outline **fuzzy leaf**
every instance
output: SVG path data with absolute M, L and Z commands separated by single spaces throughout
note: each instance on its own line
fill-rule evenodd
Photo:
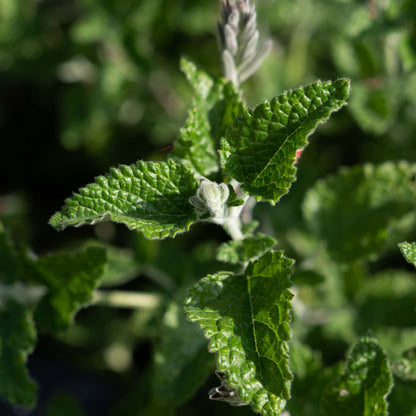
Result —
M 174 158 L 180 159 L 182 163 L 199 175 L 206 176 L 219 171 L 219 166 L 217 151 L 217 144 L 219 137 L 231 123 L 237 115 L 243 111 L 240 96 L 231 83 L 227 83 L 222 79 L 214 80 L 207 74 L 198 70 L 194 64 L 184 59 L 181 62 L 181 67 L 195 91 L 195 95 L 188 116 L 185 127 L 181 129 L 179 138 L 175 144 L 173 154 Z
M 26 256 L 22 255 L 22 259 L 25 264 L 25 278 L 29 283 L 42 284 L 47 288 L 47 292 L 40 302 L 35 312 L 35 321 L 41 331 L 55 334 L 67 328 L 76 312 L 91 300 L 93 291 L 97 287 L 99 279 L 103 273 L 106 260 L 105 250 L 91 247 L 73 254 L 51 254 L 34 261 Z
M 253 409 L 263 415 L 274 416 L 280 415 L 286 401 L 290 396 L 290 383 L 292 376 L 289 367 L 289 350 L 287 341 L 292 337 L 289 325 L 290 317 L 290 302 L 293 296 L 289 289 L 291 285 L 290 277 L 293 261 L 283 256 L 283 252 L 267 252 L 263 257 L 248 265 L 243 275 L 236 275 L 226 272 L 221 272 L 203 279 L 189 290 L 189 296 L 185 303 L 185 309 L 188 319 L 197 322 L 210 340 L 209 345 L 210 352 L 217 352 L 217 370 L 224 373 L 230 387 L 236 389 L 242 401 L 251 405 Z
M 185 167 L 168 159 L 168 162 L 147 162 L 139 161 L 134 165 L 122 165 L 117 168 L 112 168 L 109 174 L 95 178 L 95 183 L 88 185 L 66 200 L 63 209 L 51 218 L 50 224 L 58 230 L 62 230 L 69 226 L 78 226 L 86 224 L 92 224 L 107 219 L 127 225 L 129 229 L 136 229 L 142 231 L 146 237 L 151 239 L 173 237 L 178 233 L 188 230 L 190 226 L 196 219 L 194 208 L 189 204 L 188 199 L 195 194 L 198 184 L 192 173 Z
M 399 243 L 399 247 L 403 255 L 408 262 L 412 264 L 416 267 L 416 244 L 415 242 L 411 243 L 405 242 Z
M 242 240 L 229 242 L 221 244 L 217 251 L 217 260 L 234 264 L 243 263 L 252 260 L 261 256 L 273 247 L 277 242 L 274 238 L 260 233 L 256 234 L 256 235 L 247 237 Z
M 345 104 L 349 94 L 349 80 L 341 79 L 334 82 L 316 82 L 305 87 L 285 92 L 271 101 L 260 104 L 254 111 L 248 110 L 236 119 L 227 132 L 226 136 L 222 141 L 222 148 L 220 152 L 221 164 L 226 175 L 240 182 L 243 190 L 258 200 L 267 201 L 274 204 L 286 193 L 295 179 L 296 169 L 295 165 L 297 151 L 307 145 L 309 136 L 316 128 L 318 124 L 327 120 L 332 112 L 338 110 Z
M 346 368 L 342 374 L 329 384 L 322 398 L 322 407 L 323 415 L 334 416 L 349 416 L 353 414 L 367 416 L 387 416 L 387 403 L 386 399 L 392 387 L 392 379 L 386 355 L 375 339 L 367 336 L 360 339 L 355 346 L 349 356 Z
M 319 181 L 307 192 L 303 205 L 304 216 L 312 232 L 327 243 L 327 247 L 333 257 L 339 261 L 349 262 L 358 258 L 373 257 L 378 254 L 384 244 L 389 231 L 393 227 L 395 222 L 414 210 L 416 197 L 416 184 L 413 178 L 416 172 L 416 164 L 387 162 L 378 166 L 369 164 L 350 168 L 343 168 L 336 174 Z
M 27 370 L 25 366 L 28 354 L 32 352 L 36 343 L 36 333 L 32 317 L 32 311 L 24 304 L 15 300 L 11 300 L 5 304 L 2 302 L 0 309 L 0 396 L 6 398 L 10 403 L 29 407 L 33 407 L 36 402 L 36 385 L 30 378 Z

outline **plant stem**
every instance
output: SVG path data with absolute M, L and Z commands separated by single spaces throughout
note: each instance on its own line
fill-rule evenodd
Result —
M 99 305 L 123 308 L 145 308 L 150 309 L 155 308 L 161 304 L 164 298 L 160 294 L 140 293 L 121 291 L 95 291 L 93 295 L 92 304 L 95 305 Z
M 233 217 L 227 222 L 223 225 L 223 227 L 231 237 L 234 240 L 239 240 L 243 239 L 243 235 L 241 229 L 241 223 L 239 217 Z

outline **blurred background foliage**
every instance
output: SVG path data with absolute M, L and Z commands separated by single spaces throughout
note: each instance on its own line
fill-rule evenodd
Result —
M 222 74 L 214 30 L 220 6 L 212 0 L 0 0 L 0 132 L 3 146 L 0 155 L 0 218 L 16 242 L 29 244 L 37 254 L 88 244 L 108 247 L 109 266 L 102 286 L 161 293 L 166 302 L 160 307 L 130 311 L 99 306 L 80 312 L 75 325 L 57 339 L 42 337 L 28 364 L 32 375 L 40 385 L 39 406 L 32 413 L 5 405 L 0 414 L 59 415 L 62 408 L 71 409 L 70 415 L 113 415 L 170 414 L 173 401 L 180 415 L 250 414 L 249 410 L 207 401 L 207 389 L 217 383 L 213 375 L 192 401 L 185 403 L 213 368 L 204 346 L 193 350 L 193 363 L 201 369 L 196 381 L 189 368 L 180 368 L 175 376 L 162 378 L 152 386 L 153 376 L 174 363 L 166 362 L 175 330 L 198 337 L 183 321 L 180 305 L 185 287 L 206 274 L 224 267 L 215 261 L 215 248 L 228 237 L 216 226 L 201 225 L 172 241 L 151 242 L 118 226 L 105 224 L 58 233 L 47 225 L 48 219 L 75 190 L 119 163 L 128 164 L 140 159 L 164 159 L 184 122 L 192 93 L 179 69 L 180 56 L 186 56 L 212 75 Z M 392 293 L 390 275 L 380 271 L 392 267 L 407 268 L 396 247 L 397 238 L 383 248 L 382 256 L 371 259 L 354 258 L 347 264 L 336 263 L 319 253 L 319 241 L 307 231 L 301 207 L 306 192 L 318 179 L 340 168 L 366 162 L 379 163 L 389 160 L 416 160 L 416 2 L 407 0 L 257 0 L 259 31 L 274 40 L 274 48 L 262 68 L 242 87 L 250 107 L 287 89 L 321 79 L 351 78 L 352 88 L 350 104 L 317 131 L 298 163 L 298 180 L 277 207 L 257 206 L 255 212 L 266 232 L 277 237 L 280 246 L 296 259 L 300 268 L 314 270 L 296 286 L 302 300 L 318 307 L 307 325 L 294 315 L 295 334 L 309 345 L 296 349 L 294 371 L 298 376 L 293 389 L 306 397 L 300 410 L 294 401 L 289 408 L 299 415 L 316 415 L 316 392 L 306 387 L 317 374 L 324 385 L 335 370 L 320 371 L 321 365 L 338 362 L 355 336 L 372 327 L 389 346 L 396 327 L 407 328 L 411 326 L 404 302 L 389 302 L 394 317 L 388 316 L 385 299 L 415 293 L 415 284 L 405 270 L 394 273 L 403 286 Z M 414 237 L 415 218 L 409 216 L 394 235 Z M 394 403 L 410 394 L 412 382 L 399 381 L 405 386 Z M 184 378 L 193 391 L 175 392 Z M 357 319 L 364 310 L 370 310 L 364 321 Z M 333 312 L 327 321 L 320 314 Z M 388 326 L 387 332 L 379 328 L 380 323 Z M 409 329 L 409 339 L 415 340 L 414 333 Z

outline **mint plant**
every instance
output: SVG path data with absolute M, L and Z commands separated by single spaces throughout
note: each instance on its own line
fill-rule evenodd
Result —
M 290 383 L 292 379 L 288 342 L 291 338 L 290 313 L 292 298 L 290 276 L 293 262 L 280 251 L 273 251 L 274 241 L 269 237 L 244 231 L 243 211 L 252 209 L 254 200 L 276 204 L 289 189 L 295 178 L 298 151 L 307 145 L 309 135 L 335 111 L 345 105 L 349 94 L 349 81 L 345 79 L 324 82 L 318 81 L 310 85 L 285 92 L 251 110 L 245 108 L 239 85 L 257 69 L 270 46 L 269 40 L 259 48 L 254 5 L 248 1 L 222 3 L 222 20 L 218 29 L 225 78 L 213 79 L 188 61 L 182 61 L 182 68 L 195 89 L 195 98 L 185 126 L 168 162 L 138 162 L 134 165 L 114 168 L 107 175 L 99 177 L 66 201 L 63 209 L 52 217 L 50 222 L 57 230 L 107 220 L 122 223 L 152 239 L 171 237 L 189 230 L 193 223 L 208 222 L 221 225 L 234 241 L 233 250 L 248 253 L 233 260 L 242 267 L 239 273 L 223 272 L 204 278 L 189 290 L 185 303 L 185 313 L 190 320 L 198 323 L 210 340 L 209 349 L 217 354 L 217 374 L 221 375 L 221 385 L 209 397 L 235 405 L 248 404 L 256 411 L 266 415 L 279 415 L 290 396 Z M 230 253 L 219 257 L 228 261 Z
M 142 335 L 155 341 L 152 370 L 145 374 L 136 410 L 114 410 L 111 415 L 142 414 L 152 416 L 169 415 L 185 403 L 208 376 L 216 375 L 218 384 L 207 391 L 208 398 L 234 406 L 246 406 L 265 416 L 291 415 L 416 415 L 414 384 L 416 377 L 414 314 L 416 287 L 413 270 L 378 270 L 374 265 L 386 251 L 401 251 L 409 269 L 416 265 L 416 243 L 409 242 L 416 220 L 414 212 L 416 164 L 402 160 L 345 167 L 319 180 L 306 191 L 300 207 L 302 224 L 273 236 L 266 215 L 280 208 L 303 166 L 300 157 L 315 129 L 348 103 L 351 80 L 317 81 L 276 95 L 251 109 L 245 103 L 242 84 L 257 71 L 272 48 L 271 39 L 260 41 L 255 4 L 250 0 L 222 0 L 217 32 L 223 76 L 213 77 L 184 57 L 179 65 L 194 91 L 186 122 L 165 161 L 139 161 L 131 165 L 119 165 L 73 194 L 49 221 L 56 230 L 108 222 L 124 224 L 132 231 L 136 252 L 130 255 L 109 245 L 89 241 L 74 251 L 36 256 L 30 249 L 14 244 L 0 222 L 0 395 L 15 405 L 34 407 L 37 388 L 24 365 L 37 343 L 37 333 L 69 340 L 75 314 L 83 307 L 94 305 L 130 307 L 144 313 L 124 324 L 145 333 L 147 323 L 162 313 L 157 335 Z M 229 239 L 216 247 L 216 261 L 224 266 L 188 286 L 186 281 L 176 282 L 157 265 L 167 253 L 147 253 L 147 240 L 170 240 L 184 233 L 193 233 L 199 227 L 222 227 Z M 123 292 L 107 288 L 136 276 L 139 270 L 151 276 L 164 290 L 160 293 Z M 81 415 L 83 411 L 70 397 L 56 395 L 46 413 L 55 416 L 64 408 Z M 181 256 L 199 272 L 197 255 L 175 251 L 173 243 L 171 256 Z M 325 353 L 327 343 L 336 352 L 335 358 Z M 386 126 L 373 126 L 373 130 L 385 130 Z M 133 343 L 125 330 L 126 344 Z

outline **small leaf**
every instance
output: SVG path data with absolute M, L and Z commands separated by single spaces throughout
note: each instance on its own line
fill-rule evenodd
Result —
M 36 394 L 37 386 L 30 378 L 27 370 L 25 366 L 27 360 L 27 356 L 33 351 L 36 343 L 36 333 L 32 317 L 32 310 L 22 303 L 12 300 L 0 306 L 0 338 L 1 342 L 0 355 L 0 396 L 6 398 L 10 403 L 29 407 L 33 407 L 36 402 Z
M 229 387 L 236 389 L 242 401 L 251 405 L 253 410 L 269 416 L 279 416 L 290 394 L 290 383 L 292 376 L 289 367 L 289 350 L 287 341 L 292 337 L 289 325 L 290 317 L 290 302 L 293 296 L 289 290 L 291 269 L 293 261 L 283 256 L 283 251 L 267 253 L 255 262 L 249 264 L 243 275 L 236 275 L 226 272 L 221 272 L 203 279 L 189 290 L 189 295 L 184 308 L 189 320 L 197 322 L 210 340 L 209 351 L 217 353 L 217 370 L 225 375 Z
M 154 376 L 152 377 L 153 393 L 157 401 L 173 408 L 187 401 L 196 391 L 205 380 L 215 367 L 214 357 L 207 352 L 207 341 L 197 326 L 186 320 L 182 310 L 183 298 L 183 293 L 168 305 L 163 319 L 162 334 L 160 345 L 156 349 L 154 355 Z
M 254 111 L 248 110 L 236 119 L 227 132 L 226 136 L 222 141 L 222 148 L 220 152 L 221 164 L 227 176 L 240 182 L 243 190 L 258 200 L 267 201 L 274 204 L 286 193 L 295 179 L 296 169 L 295 165 L 297 151 L 307 145 L 307 138 L 316 128 L 318 124 L 327 120 L 332 112 L 341 108 L 346 102 L 349 92 L 349 80 L 341 79 L 334 82 L 317 82 L 308 86 L 285 92 L 271 101 L 260 104 Z
M 106 261 L 105 250 L 91 247 L 73 254 L 50 254 L 35 261 L 22 254 L 22 261 L 25 265 L 25 278 L 30 283 L 42 284 L 48 288 L 47 293 L 40 302 L 35 312 L 35 321 L 41 331 L 55 334 L 67 328 L 72 320 L 75 313 L 91 300 L 93 291 L 97 287 L 99 279 L 103 273 Z
M 217 144 L 220 136 L 231 123 L 237 115 L 243 111 L 240 95 L 231 84 L 222 79 L 214 80 L 207 74 L 198 70 L 194 64 L 184 59 L 181 62 L 181 67 L 196 92 L 186 122 L 186 127 L 181 129 L 179 138 L 174 147 L 173 156 L 178 159 L 186 166 L 199 175 L 206 177 L 219 170 L 219 165 L 217 153 Z
M 405 242 L 399 243 L 399 247 L 403 255 L 408 262 L 412 264 L 416 267 L 416 244 L 415 242 L 411 243 Z
M 307 192 L 303 205 L 303 213 L 310 230 L 321 239 L 326 242 L 328 250 L 337 261 L 348 262 L 361 258 L 373 258 L 379 254 L 386 240 L 389 231 L 394 228 L 395 222 L 414 210 L 416 197 L 416 184 L 413 178 L 416 172 L 416 165 L 405 162 L 388 162 L 377 166 L 369 164 L 348 168 L 343 168 L 336 174 L 319 181 Z
M 158 238 L 173 237 L 178 233 L 188 230 L 191 224 L 196 221 L 196 215 L 193 207 L 189 204 L 188 199 L 194 195 L 198 186 L 198 182 L 190 171 L 180 164 L 168 159 L 168 163 L 147 162 L 139 161 L 134 165 L 128 166 L 124 165 L 111 169 L 109 174 L 96 178 L 95 183 L 88 185 L 66 200 L 61 212 L 56 213 L 50 220 L 50 224 L 58 230 L 62 230 L 69 226 L 78 226 L 86 224 L 92 224 L 107 219 L 127 225 L 129 229 L 138 229 L 148 238 L 153 239 Z
M 235 264 L 242 263 L 252 260 L 261 256 L 271 249 L 277 242 L 274 238 L 260 233 L 253 236 L 246 236 L 243 240 L 233 241 L 221 244 L 217 251 L 217 260 L 224 262 Z
M 387 403 L 386 399 L 392 387 L 392 379 L 386 355 L 375 339 L 368 336 L 364 336 L 357 342 L 349 356 L 346 368 L 342 374 L 330 383 L 323 395 L 322 402 L 322 407 L 323 415 L 334 416 L 349 416 L 353 414 L 360 415 L 383 416 L 387 416 Z

